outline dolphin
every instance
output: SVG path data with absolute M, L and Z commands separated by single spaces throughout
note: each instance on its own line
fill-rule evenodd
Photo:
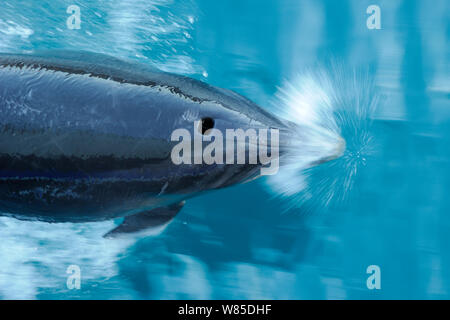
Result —
M 54 51 L 39 54 L 0 54 L 0 209 L 3 215 L 25 220 L 35 220 L 51 222 L 78 222 L 99 221 L 123 217 L 123 222 L 104 236 L 111 237 L 125 234 L 150 233 L 167 225 L 182 208 L 186 200 L 205 191 L 222 188 L 254 179 L 260 175 L 261 163 L 248 164 L 175 164 L 170 156 L 175 144 L 171 137 L 174 130 L 182 128 L 191 133 L 205 135 L 207 130 L 275 128 L 280 131 L 280 159 L 285 154 L 295 124 L 278 118 L 244 97 L 232 91 L 212 86 L 189 77 L 163 72 L 155 68 L 97 53 L 83 52 Z M 322 160 L 328 161 L 338 156 L 337 150 Z M 194 123 L 202 123 L 201 132 L 197 132 Z

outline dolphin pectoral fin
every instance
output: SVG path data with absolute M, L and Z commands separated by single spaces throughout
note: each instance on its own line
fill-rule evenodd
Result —
M 155 209 L 135 214 L 136 215 L 127 216 L 120 225 L 108 232 L 103 236 L 106 238 L 111 238 L 127 234 L 138 234 L 145 236 L 154 235 L 158 234 L 164 230 L 166 226 L 170 223 L 177 213 L 181 210 L 184 205 L 185 201 L 181 201 L 181 202 L 164 207 L 155 208 Z

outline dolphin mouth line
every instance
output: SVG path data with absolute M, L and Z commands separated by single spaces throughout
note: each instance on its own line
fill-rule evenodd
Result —
M 346 142 L 344 138 L 340 137 L 340 139 L 337 150 L 336 156 L 337 158 L 342 156 L 344 153 L 346 149 Z
M 346 140 L 341 137 L 339 137 L 339 140 L 336 147 L 334 151 L 331 155 L 318 160 L 312 163 L 313 166 L 318 165 L 331 161 L 335 160 L 341 157 L 344 153 L 346 149 Z

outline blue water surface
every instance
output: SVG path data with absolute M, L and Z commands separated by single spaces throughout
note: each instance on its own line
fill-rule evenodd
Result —
M 275 196 L 264 178 L 242 185 L 209 193 L 190 200 L 174 221 L 160 236 L 136 239 L 106 240 L 101 236 L 120 221 L 79 224 L 51 224 L 0 218 L 0 298 L 7 299 L 290 299 L 407 299 L 450 298 L 450 86 L 449 67 L 450 12 L 448 1 L 382 0 L 281 0 L 219 0 L 145 0 L 123 1 L 54 0 L 32 1 L 6 0 L 0 3 L 0 52 L 29 52 L 48 49 L 90 50 L 155 65 L 164 70 L 190 76 L 240 93 L 269 109 L 278 87 L 304 70 L 329 65 L 331 60 L 348 69 L 365 69 L 382 98 L 372 118 L 373 151 L 352 177 L 353 187 L 347 192 L 345 201 L 333 201 L 328 205 L 308 206 L 307 215 L 303 206 L 285 211 L 287 199 Z M 368 29 L 366 8 L 374 3 L 381 9 L 381 29 Z M 380 266 L 381 289 L 368 290 L 366 268 L 371 265 Z M 68 289 L 67 267 L 77 264 L 81 271 L 81 289 Z M 69 5 L 78 5 L 81 15 L 80 29 L 68 29 Z M 343 189 L 345 185 L 334 185 L 329 188 Z

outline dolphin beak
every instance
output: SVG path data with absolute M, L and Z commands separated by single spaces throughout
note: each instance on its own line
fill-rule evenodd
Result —
M 317 165 L 322 164 L 326 162 L 334 160 L 340 157 L 344 154 L 346 147 L 346 141 L 341 137 L 339 137 L 339 139 L 331 155 L 323 158 L 315 162 L 313 165 Z
M 334 154 L 332 155 L 330 160 L 333 160 L 338 158 L 342 156 L 343 155 L 346 148 L 346 141 L 341 137 L 340 137 Z

